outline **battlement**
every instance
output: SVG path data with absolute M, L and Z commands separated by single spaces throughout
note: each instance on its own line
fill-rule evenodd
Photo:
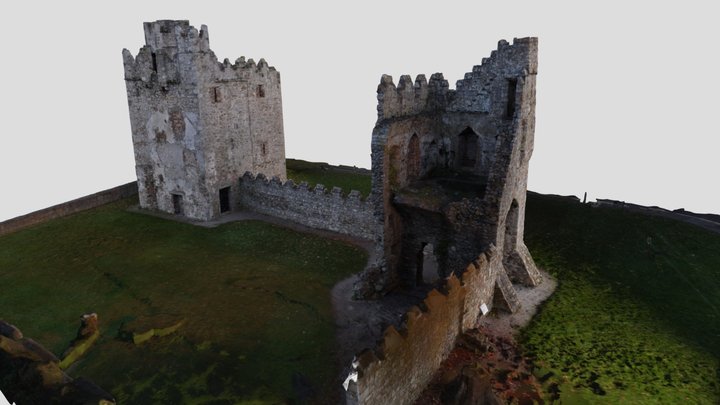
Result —
M 176 48 L 179 52 L 205 51 L 209 51 L 209 33 L 206 25 L 202 25 L 199 32 L 195 27 L 191 26 L 187 20 L 158 20 L 154 22 L 146 22 L 143 24 L 146 44 L 155 52 L 165 48 Z
M 329 190 L 321 183 L 312 188 L 305 182 L 297 184 L 291 179 L 283 183 L 277 176 L 269 179 L 262 173 L 256 175 L 246 172 L 240 180 L 240 202 L 241 208 L 280 218 L 287 219 L 308 226 L 354 236 L 365 239 L 374 240 L 380 230 L 373 218 L 373 205 L 370 199 L 363 198 L 359 191 L 353 190 L 344 196 L 342 188 L 334 187 Z
M 303 191 L 314 195 L 333 196 L 331 197 L 342 199 L 354 204 L 365 204 L 368 200 L 362 196 L 362 193 L 356 190 L 352 190 L 348 193 L 344 194 L 343 189 L 338 187 L 333 187 L 329 190 L 322 184 L 318 183 L 314 187 L 310 187 L 308 183 L 304 181 L 298 184 L 291 179 L 283 182 L 276 175 L 269 179 L 262 173 L 255 175 L 248 171 L 242 177 L 241 181 L 246 182 L 254 182 L 270 188 L 282 188 L 293 191 Z
M 527 38 L 515 38 L 511 44 L 504 40 L 499 40 L 497 49 L 491 52 L 490 56 L 482 59 L 481 65 L 477 65 L 460 80 L 456 81 L 456 89 L 451 89 L 441 73 L 434 73 L 428 82 L 422 74 L 416 77 L 414 84 L 409 75 L 402 75 L 396 87 L 391 76 L 383 75 L 377 89 L 378 107 L 378 122 L 388 119 L 411 116 L 417 114 L 450 111 L 489 113 L 493 112 L 493 94 L 502 93 L 500 79 L 511 79 L 537 74 L 537 38 L 529 37 Z
M 391 325 L 385 329 L 383 336 L 374 349 L 367 349 L 356 356 L 351 374 L 346 382 L 346 389 L 361 403 L 382 403 L 405 404 L 413 403 L 452 348 L 458 335 L 477 326 L 478 318 L 492 309 L 497 284 L 503 271 L 499 252 L 492 246 L 485 252 L 480 254 L 459 277 L 453 273 L 445 281 L 444 285 L 429 292 L 421 304 L 412 307 L 405 315 L 403 324 L 399 326 Z
M 270 77 L 279 80 L 279 73 L 262 58 L 257 64 L 253 59 L 246 60 L 244 56 L 239 58 L 232 64 L 226 57 L 221 63 L 209 46 L 209 34 L 207 26 L 203 25 L 199 31 L 186 20 L 160 20 L 144 23 L 146 45 L 141 48 L 135 58 L 129 50 L 123 48 L 123 58 L 125 70 L 125 81 L 141 81 L 152 84 L 159 84 L 164 87 L 169 84 L 184 83 L 195 84 L 204 79 L 215 81 L 251 81 L 250 76 Z M 208 72 L 207 67 L 214 67 Z

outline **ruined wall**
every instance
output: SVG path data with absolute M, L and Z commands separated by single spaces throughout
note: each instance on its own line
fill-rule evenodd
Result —
M 246 171 L 266 173 L 271 176 L 285 177 L 285 158 L 279 73 L 262 59 L 259 63 L 241 58 L 231 64 L 227 59 L 221 64 L 209 47 L 209 32 L 204 25 L 199 32 L 186 21 L 163 20 L 144 24 L 146 44 L 135 58 L 128 50 L 123 50 L 128 101 L 134 146 L 141 207 L 171 213 L 178 211 L 184 216 L 202 220 L 214 218 L 221 213 L 220 189 L 230 187 L 230 207 L 237 206 L 237 179 Z
M 476 326 L 478 319 L 482 315 L 481 306 L 485 304 L 488 310 L 492 310 L 499 278 L 504 274 L 501 258 L 493 248 L 468 266 L 461 278 L 451 275 L 447 280 L 442 292 L 432 289 L 423 302 L 424 310 L 414 306 L 407 314 L 404 326 L 398 329 L 393 326 L 387 327 L 383 339 L 375 350 L 366 350 L 357 356 L 352 373 L 347 382 L 347 404 L 412 404 L 426 386 L 441 363 L 454 346 L 457 337 L 463 332 Z
M 269 180 L 261 173 L 256 177 L 247 172 L 240 180 L 240 206 L 244 209 L 296 222 L 314 228 L 327 230 L 370 240 L 375 240 L 380 229 L 373 220 L 373 205 L 367 200 L 362 199 L 360 192 L 353 190 L 346 196 L 342 196 L 342 190 L 336 187 L 329 192 L 320 183 L 313 188 L 309 188 L 306 182 L 296 185 L 291 179 L 284 183 L 277 178 Z
M 384 225 L 382 236 L 383 262 L 376 265 L 374 270 L 363 275 L 358 292 L 388 291 L 406 279 L 407 270 L 402 268 L 418 247 L 429 239 L 438 239 L 438 232 L 429 233 L 422 227 L 414 228 L 413 216 L 423 216 L 429 205 L 419 199 L 401 201 L 405 194 L 427 195 L 427 200 L 433 199 L 434 192 L 423 192 L 418 183 L 437 180 L 434 184 L 444 195 L 429 211 L 444 218 L 441 244 L 455 247 L 447 256 L 445 274 L 455 271 L 479 252 L 494 244 L 505 258 L 506 267 L 513 281 L 535 286 L 541 279 L 522 240 L 528 167 L 533 148 L 535 96 L 535 78 L 537 71 L 537 38 L 521 38 L 509 43 L 502 39 L 495 50 L 451 89 L 441 73 L 433 74 L 428 82 L 422 74 L 413 82 L 410 76 L 401 76 L 397 87 L 390 76 L 384 74 L 378 87 L 378 119 L 373 131 L 372 150 L 373 185 L 371 198 L 376 204 L 375 210 L 376 220 Z M 457 185 L 465 189 L 458 192 Z
M 137 182 L 132 182 L 106 190 L 53 206 L 24 215 L 1 222 L 0 223 L 0 236 L 7 234 L 35 225 L 54 219 L 62 217 L 103 205 L 138 194 Z

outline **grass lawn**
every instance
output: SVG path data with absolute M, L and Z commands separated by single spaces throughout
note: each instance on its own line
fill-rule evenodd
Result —
M 338 281 L 363 269 L 366 254 L 354 247 L 256 222 L 244 222 L 206 229 L 126 212 L 129 201 L 123 201 L 0 238 L 0 316 L 19 326 L 24 332 L 60 355 L 75 334 L 81 313 L 98 312 L 103 335 L 86 357 L 70 370 L 72 376 L 86 376 L 114 393 L 121 403 L 284 403 L 321 402 L 337 387 L 333 357 L 333 325 L 328 291 Z M 557 392 L 563 404 L 720 404 L 720 236 L 696 227 L 671 220 L 580 204 L 565 199 L 530 193 L 527 202 L 525 240 L 536 262 L 559 280 L 558 288 L 520 338 L 525 352 L 533 356 L 546 390 Z M 288 178 L 369 193 L 370 177 L 308 162 L 288 160 Z M 186 319 L 178 333 L 137 345 L 118 339 L 118 333 L 129 325 L 150 325 L 169 319 Z
M 98 312 L 102 336 L 88 354 L 68 370 L 73 377 L 85 376 L 114 394 L 121 404 L 161 403 L 247 404 L 323 402 L 320 398 L 332 398 L 337 385 L 334 357 L 334 328 L 329 291 L 336 282 L 362 270 L 367 258 L 365 252 L 352 246 L 258 222 L 231 223 L 212 230 L 124 211 L 134 201 L 126 200 L 47 223 L 0 238 L 0 317 L 18 326 L 26 334 L 60 356 L 75 335 L 82 313 Z M 118 337 L 130 325 L 165 327 L 169 319 L 186 321 L 177 333 L 153 339 L 138 346 Z
M 523 345 L 541 367 L 535 374 L 546 377 L 545 387 L 552 390 L 559 387 L 562 404 L 720 404 L 720 235 L 680 222 L 607 208 L 597 208 L 553 197 L 530 194 L 527 202 L 525 240 L 536 262 L 559 280 L 559 287 L 522 336 Z
M 325 164 L 293 159 L 287 159 L 286 163 L 287 169 L 287 177 L 292 180 L 297 184 L 304 181 L 312 188 L 317 184 L 323 184 L 329 191 L 333 186 L 342 188 L 345 195 L 352 190 L 357 190 L 364 196 L 369 196 L 371 189 L 370 176 L 366 174 L 354 172 Z
M 559 287 L 521 337 L 523 348 L 536 359 L 538 377 L 543 377 L 545 389 L 558 392 L 560 402 L 566 404 L 720 404 L 720 236 L 681 222 L 607 208 L 595 208 L 560 198 L 529 193 L 526 211 L 525 240 L 537 264 L 555 276 L 559 282 Z M 304 181 L 346 187 L 343 177 L 323 177 L 324 170 L 303 170 Z M 370 190 L 370 180 L 366 175 L 352 180 L 366 184 L 353 186 L 359 190 Z M 288 177 L 294 164 L 288 161 Z

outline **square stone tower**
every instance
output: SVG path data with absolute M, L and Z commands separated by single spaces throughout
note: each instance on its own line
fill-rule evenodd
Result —
M 184 21 L 162 20 L 143 24 L 146 44 L 135 57 L 126 49 L 122 50 L 141 208 L 182 215 L 197 220 L 209 220 L 234 209 L 238 205 L 239 178 L 247 171 L 285 179 L 286 173 L 280 78 L 279 73 L 262 59 L 258 63 L 240 58 L 231 64 L 226 58 L 221 64 L 209 47 L 208 28 L 203 25 L 199 31 Z

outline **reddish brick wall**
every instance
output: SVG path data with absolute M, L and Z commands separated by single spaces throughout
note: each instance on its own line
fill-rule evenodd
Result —
M 0 222 L 0 236 L 7 234 L 57 218 L 93 208 L 129 197 L 138 193 L 136 181 L 129 183 L 63 203 L 40 210 L 2 222 Z

